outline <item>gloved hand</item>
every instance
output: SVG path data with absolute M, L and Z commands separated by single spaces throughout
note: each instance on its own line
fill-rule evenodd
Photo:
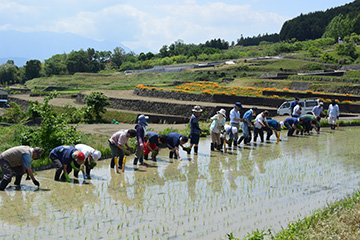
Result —
M 144 144 L 142 143 L 140 143 L 140 147 L 143 148 L 144 148 Z
M 71 178 L 70 180 L 68 173 L 65 174 L 66 181 L 70 183 L 71 182 Z
M 84 179 L 88 179 L 86 174 L 84 172 L 83 177 Z
M 34 185 L 37 185 L 35 186 L 40 187 L 40 183 L 35 179 L 33 181 Z
M 73 169 L 78 172 L 80 171 L 80 169 L 76 167 L 75 168 L 74 162 L 71 162 L 70 164 Z

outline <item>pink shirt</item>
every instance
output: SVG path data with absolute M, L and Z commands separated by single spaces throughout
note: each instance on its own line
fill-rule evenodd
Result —
M 110 139 L 109 138 L 110 143 L 114 144 L 123 145 L 127 144 L 127 142 L 129 138 L 127 136 L 128 131 L 126 130 L 121 130 L 117 132 L 112 135 Z

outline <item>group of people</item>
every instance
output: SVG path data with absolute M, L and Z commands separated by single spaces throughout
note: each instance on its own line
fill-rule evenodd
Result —
M 78 173 L 82 170 L 84 179 L 91 179 L 90 174 L 91 169 L 96 166 L 96 162 L 101 156 L 101 152 L 92 148 L 84 144 L 78 144 L 74 146 L 64 145 L 55 148 L 51 151 L 49 156 L 56 168 L 54 180 L 59 181 L 65 181 L 72 182 L 68 175 L 74 168 L 74 176 L 78 178 Z M 42 149 L 39 147 L 32 148 L 28 146 L 16 146 L 5 151 L 0 154 L 0 166 L 3 173 L 3 177 L 0 183 L 0 190 L 4 190 L 10 182 L 13 176 L 15 176 L 15 181 L 14 183 L 16 187 L 20 186 L 23 175 L 27 173 L 29 178 L 31 178 L 34 184 L 38 187 L 40 187 L 40 183 L 36 180 L 31 167 L 31 159 L 41 159 Z
M 212 151 L 217 150 L 221 150 L 223 147 L 226 152 L 226 143 L 230 146 L 237 146 L 244 141 L 244 144 L 250 144 L 252 136 L 251 129 L 253 129 L 253 141 L 256 142 L 259 135 L 261 141 L 264 141 L 264 131 L 268 132 L 267 133 L 266 140 L 270 140 L 271 136 L 274 132 L 278 139 L 279 137 L 278 131 L 282 128 L 281 124 L 277 121 L 273 119 L 267 119 L 268 114 L 270 113 L 266 110 L 260 113 L 257 107 L 253 107 L 244 113 L 241 118 L 240 110 L 243 108 L 241 102 L 236 102 L 230 112 L 229 116 L 230 120 L 230 125 L 226 124 L 226 113 L 225 109 L 221 109 L 214 116 L 210 118 L 212 121 L 210 128 L 211 141 L 211 145 L 210 147 Z M 242 130 L 242 134 L 239 138 L 239 132 L 240 128 Z M 252 121 L 253 117 L 255 117 L 255 122 Z
M 291 117 L 284 120 L 284 124 L 288 131 L 288 136 L 293 136 L 294 132 L 303 134 L 304 132 L 309 134 L 312 129 L 315 129 L 319 134 L 320 128 L 320 121 L 322 117 L 327 116 L 324 112 L 324 106 L 323 102 L 319 102 L 319 104 L 313 108 L 311 114 L 302 114 L 302 106 L 298 98 L 294 98 L 296 99 L 290 104 L 290 109 Z M 339 107 L 335 100 L 333 99 L 330 104 L 327 112 L 328 118 L 328 123 L 330 124 L 332 131 L 336 128 L 340 113 L 339 111 Z
M 250 145 L 251 139 L 256 143 L 259 135 L 261 142 L 264 142 L 264 130 L 267 134 L 265 141 L 269 141 L 274 132 L 278 142 L 280 138 L 279 131 L 285 126 L 288 130 L 288 136 L 293 136 L 294 133 L 309 133 L 313 129 L 320 132 L 320 118 L 325 115 L 322 101 L 312 109 L 312 114 L 302 114 L 302 108 L 297 97 L 291 104 L 291 117 L 287 118 L 282 122 L 268 118 L 269 114 L 267 110 L 260 112 L 257 107 L 253 107 L 240 116 L 240 111 L 243 107 L 240 102 L 236 102 L 229 114 L 231 124 L 226 124 L 226 109 L 220 109 L 211 119 L 210 131 L 211 139 L 211 151 L 227 149 L 226 144 L 230 146 L 236 146 L 242 143 Z M 134 129 L 121 130 L 113 134 L 108 141 L 112 156 L 110 164 L 110 168 L 125 169 L 125 155 L 130 155 L 132 150 L 128 144 L 128 139 L 136 137 L 133 165 L 136 170 L 138 165 L 146 165 L 145 160 L 149 160 L 150 153 L 151 160 L 155 161 L 161 145 L 169 147 L 169 159 L 181 159 L 180 148 L 190 154 L 193 148 L 194 154 L 198 154 L 198 146 L 201 133 L 205 131 L 199 127 L 199 117 L 203 111 L 200 106 L 195 106 L 192 110 L 192 114 L 190 118 L 190 133 L 189 137 L 172 131 L 164 136 L 152 131 L 147 131 L 149 116 L 140 115 Z M 96 161 L 101 157 L 101 152 L 84 144 L 78 144 L 74 146 L 64 145 L 54 148 L 49 155 L 56 168 L 54 179 L 58 181 L 70 181 L 69 174 L 73 169 L 76 179 L 81 170 L 84 179 L 91 179 L 90 172 L 96 165 Z M 0 190 L 4 190 L 10 182 L 12 177 L 16 176 L 15 185 L 20 186 L 22 176 L 26 173 L 36 186 L 40 186 L 31 169 L 31 159 L 37 159 L 41 157 L 42 149 L 38 147 L 32 148 L 28 146 L 18 146 L 9 149 L 0 154 L 0 166 L 4 176 L 0 184 Z M 328 110 L 330 128 L 335 129 L 339 115 L 339 107 L 333 99 Z M 190 138 L 189 148 L 184 146 Z M 240 126 L 243 134 L 239 137 Z M 253 129 L 253 140 L 252 138 L 251 129 Z

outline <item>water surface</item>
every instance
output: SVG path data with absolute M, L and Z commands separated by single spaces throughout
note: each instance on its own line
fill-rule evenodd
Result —
M 258 143 L 251 146 L 242 146 L 226 153 L 210 152 L 210 138 L 202 139 L 198 156 L 187 156 L 185 152 L 181 152 L 184 161 L 169 162 L 167 149 L 161 150 L 156 163 L 149 161 L 150 166 L 134 171 L 132 164 L 133 157 L 129 157 L 125 173 L 117 174 L 109 168 L 109 160 L 100 161 L 92 173 L 93 179 L 84 181 L 81 177 L 72 184 L 53 181 L 55 169 L 39 172 L 37 177 L 41 185 L 40 191 L 29 181 L 22 181 L 22 191 L 17 191 L 13 186 L 0 193 L 0 238 L 29 239 L 200 239 L 226 239 L 226 233 L 233 232 L 235 236 L 241 237 L 256 229 L 271 229 L 276 232 L 292 221 L 303 217 L 333 201 L 340 199 L 358 189 L 360 150 L 356 147 L 359 138 L 360 128 L 343 128 L 336 131 L 325 129 L 318 135 L 287 138 L 277 144 L 274 138 L 270 143 Z

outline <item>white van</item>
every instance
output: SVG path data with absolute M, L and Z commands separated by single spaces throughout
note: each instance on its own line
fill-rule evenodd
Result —
M 313 107 L 319 105 L 319 101 L 320 102 L 317 98 L 316 100 L 299 100 L 299 101 L 302 105 L 302 115 L 307 114 L 311 114 L 312 112 Z M 280 115 L 290 115 L 290 105 L 293 100 L 291 101 L 287 101 L 281 104 L 281 105 L 277 110 L 277 114 Z

